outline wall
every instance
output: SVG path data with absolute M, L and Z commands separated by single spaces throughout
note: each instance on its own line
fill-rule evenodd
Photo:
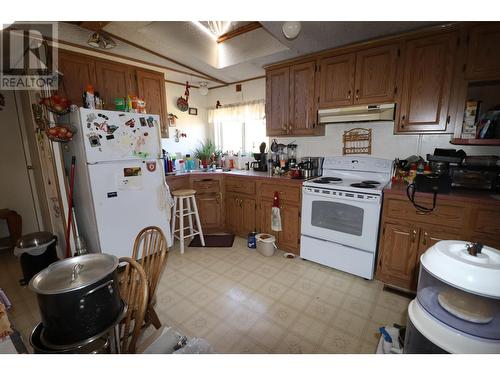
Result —
M 176 121 L 176 127 L 169 127 L 169 139 L 162 139 L 162 146 L 167 152 L 172 153 L 179 152 L 183 154 L 190 153 L 199 145 L 200 141 L 204 141 L 207 137 L 207 116 L 208 96 L 201 96 L 195 88 L 190 89 L 189 106 L 198 109 L 198 115 L 191 115 L 187 112 L 181 112 L 177 107 L 176 102 L 179 97 L 184 95 L 185 87 L 176 84 L 166 83 L 167 97 L 167 111 L 174 114 L 179 118 Z M 187 134 L 186 138 L 179 138 L 179 143 L 175 142 L 174 137 L 176 128 L 183 133 Z
M 222 105 L 226 105 L 231 104 L 256 100 L 265 99 L 265 78 L 253 80 L 242 83 L 242 91 L 239 93 L 236 92 L 234 84 L 228 86 L 212 89 L 209 90 L 208 98 L 209 106 L 215 106 L 217 100 L 219 100 Z
M 5 99 L 5 106 L 0 112 L 0 124 L 2 127 L 2 135 L 0 138 L 0 176 L 2 176 L 2 182 L 0 185 L 0 209 L 7 208 L 16 211 L 22 218 L 22 230 L 23 234 L 34 232 L 39 230 L 30 183 L 27 170 L 23 142 L 16 102 L 13 91 L 0 91 Z M 8 230 L 5 222 L 1 219 L 0 232 L 0 237 L 8 236 Z
M 462 149 L 469 155 L 500 155 L 500 147 L 480 146 L 456 146 L 449 143 L 452 134 L 430 135 L 393 135 L 394 122 L 366 122 L 364 123 L 351 123 L 326 125 L 325 136 L 317 137 L 279 137 L 278 142 L 287 144 L 294 140 L 298 147 L 298 156 L 331 156 L 342 155 L 342 136 L 344 131 L 357 127 L 372 128 L 372 156 L 391 159 L 398 157 L 403 158 L 415 154 L 425 157 L 427 153 L 433 153 L 434 148 L 449 148 Z M 260 99 L 265 99 L 265 78 L 242 83 L 242 94 L 236 93 L 234 85 L 209 90 L 209 102 L 214 103 L 218 98 L 222 105 Z

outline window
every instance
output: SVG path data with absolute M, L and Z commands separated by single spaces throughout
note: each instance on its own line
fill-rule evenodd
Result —
M 265 113 L 265 105 L 264 101 L 255 101 L 233 105 L 224 106 L 217 109 L 211 108 L 208 113 L 209 123 L 213 124 L 215 145 L 225 152 L 231 152 L 238 153 L 241 149 L 242 153 L 258 152 L 260 143 L 267 141 L 264 115 Z

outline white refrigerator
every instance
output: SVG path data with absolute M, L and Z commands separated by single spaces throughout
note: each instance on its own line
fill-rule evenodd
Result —
M 169 247 L 172 242 L 169 223 L 170 217 L 169 191 L 165 181 L 164 165 L 161 155 L 159 116 L 155 115 L 80 108 L 70 114 L 70 122 L 78 129 L 72 140 L 63 146 L 65 164 L 69 171 L 72 156 L 76 157 L 74 192 L 74 207 L 79 233 L 85 240 L 89 252 L 100 252 L 112 254 L 118 257 L 131 256 L 135 238 L 141 229 L 148 226 L 156 226 L 162 229 Z

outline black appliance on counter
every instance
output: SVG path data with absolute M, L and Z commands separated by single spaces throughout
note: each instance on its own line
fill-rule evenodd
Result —
M 427 158 L 434 173 L 449 176 L 451 188 L 460 188 L 491 191 L 495 192 L 500 190 L 500 157 L 495 155 L 485 156 L 467 156 L 462 150 L 442 149 L 436 148 L 433 155 L 428 154 Z
M 267 154 L 265 153 L 255 153 L 254 152 L 253 157 L 257 160 L 253 162 L 252 161 L 250 167 L 255 171 L 259 171 L 264 172 L 268 171 L 267 160 Z
M 267 161 L 266 147 L 266 143 L 262 142 L 259 147 L 259 153 L 253 153 L 253 157 L 254 157 L 256 161 L 255 162 L 251 162 L 250 166 L 254 171 L 258 171 L 265 172 L 268 170 Z

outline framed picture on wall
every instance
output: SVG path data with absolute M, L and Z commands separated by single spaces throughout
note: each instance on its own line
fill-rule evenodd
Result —
M 189 114 L 192 115 L 197 115 L 197 108 L 190 107 L 189 110 Z

